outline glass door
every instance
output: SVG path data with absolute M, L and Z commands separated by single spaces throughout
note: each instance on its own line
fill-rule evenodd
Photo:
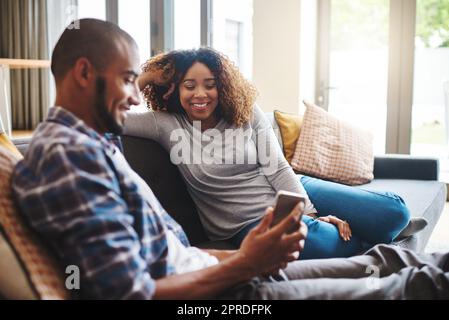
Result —
M 416 21 L 415 56 L 413 101 L 412 114 L 412 131 L 411 154 L 422 156 L 434 156 L 439 158 L 441 167 L 445 180 L 449 179 L 449 22 L 449 0 L 417 0 Z
M 320 2 L 321 7 L 319 8 L 321 25 L 318 43 L 321 47 L 318 76 L 317 83 L 317 102 L 331 113 L 352 124 L 367 129 L 374 134 L 374 152 L 380 154 L 385 153 L 385 146 L 387 107 L 388 70 L 389 36 L 389 17 L 390 11 L 389 0 L 328 0 Z

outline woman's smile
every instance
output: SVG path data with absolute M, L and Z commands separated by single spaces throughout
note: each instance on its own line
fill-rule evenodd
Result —
M 192 108 L 196 111 L 203 111 L 207 109 L 209 105 L 209 102 L 204 102 L 206 103 L 193 103 L 191 104 Z

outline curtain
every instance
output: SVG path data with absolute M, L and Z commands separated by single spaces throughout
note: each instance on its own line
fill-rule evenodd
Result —
M 51 13 L 48 17 L 47 32 L 48 30 L 48 48 L 50 55 L 54 48 L 59 38 L 64 30 L 72 21 L 77 19 L 78 15 L 78 0 L 47 0 L 47 12 Z M 56 97 L 56 90 L 54 81 L 53 77 L 49 72 L 49 81 L 50 85 L 49 90 L 49 101 L 53 103 Z
M 1 28 L 0 49 L 0 58 L 26 59 L 49 59 L 47 35 L 47 9 L 45 0 L 0 0 L 0 24 Z M 46 117 L 49 104 L 49 69 L 12 69 L 10 74 L 11 92 L 11 109 L 12 125 L 13 129 L 32 130 Z

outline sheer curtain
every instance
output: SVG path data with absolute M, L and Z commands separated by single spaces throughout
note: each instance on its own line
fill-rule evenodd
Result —
M 23 59 L 49 59 L 47 35 L 47 9 L 45 0 L 0 0 L 0 24 L 1 28 L 0 49 L 0 58 Z M 46 116 L 49 103 L 49 69 L 19 69 L 10 71 L 11 95 L 11 109 L 12 125 L 13 129 L 29 130 L 35 128 Z

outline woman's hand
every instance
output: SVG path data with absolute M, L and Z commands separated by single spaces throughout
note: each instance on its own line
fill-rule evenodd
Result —
M 163 85 L 167 83 L 167 80 L 164 75 L 164 71 L 161 69 L 151 68 L 146 71 L 142 72 L 139 76 L 138 80 L 139 82 L 139 86 L 140 90 L 143 90 L 146 86 L 150 84 Z
M 162 98 L 165 100 L 168 100 L 175 89 L 175 84 L 167 82 L 167 77 L 162 69 L 156 69 L 154 70 L 150 69 L 144 72 L 140 75 L 138 79 L 139 88 L 142 92 L 147 85 L 154 84 L 161 86 L 169 86 L 169 88 Z
M 148 64 L 144 69 L 144 71 L 140 75 L 138 80 L 139 82 L 139 87 L 142 91 L 146 86 L 150 84 L 154 84 L 160 86 L 168 86 L 174 74 L 174 69 L 168 66 L 164 67 L 160 67 L 155 64 Z
M 341 238 L 346 241 L 349 241 L 352 236 L 352 232 L 348 223 L 347 222 L 336 217 L 331 215 L 323 217 L 318 217 L 317 220 L 322 221 L 333 224 L 338 228 Z

